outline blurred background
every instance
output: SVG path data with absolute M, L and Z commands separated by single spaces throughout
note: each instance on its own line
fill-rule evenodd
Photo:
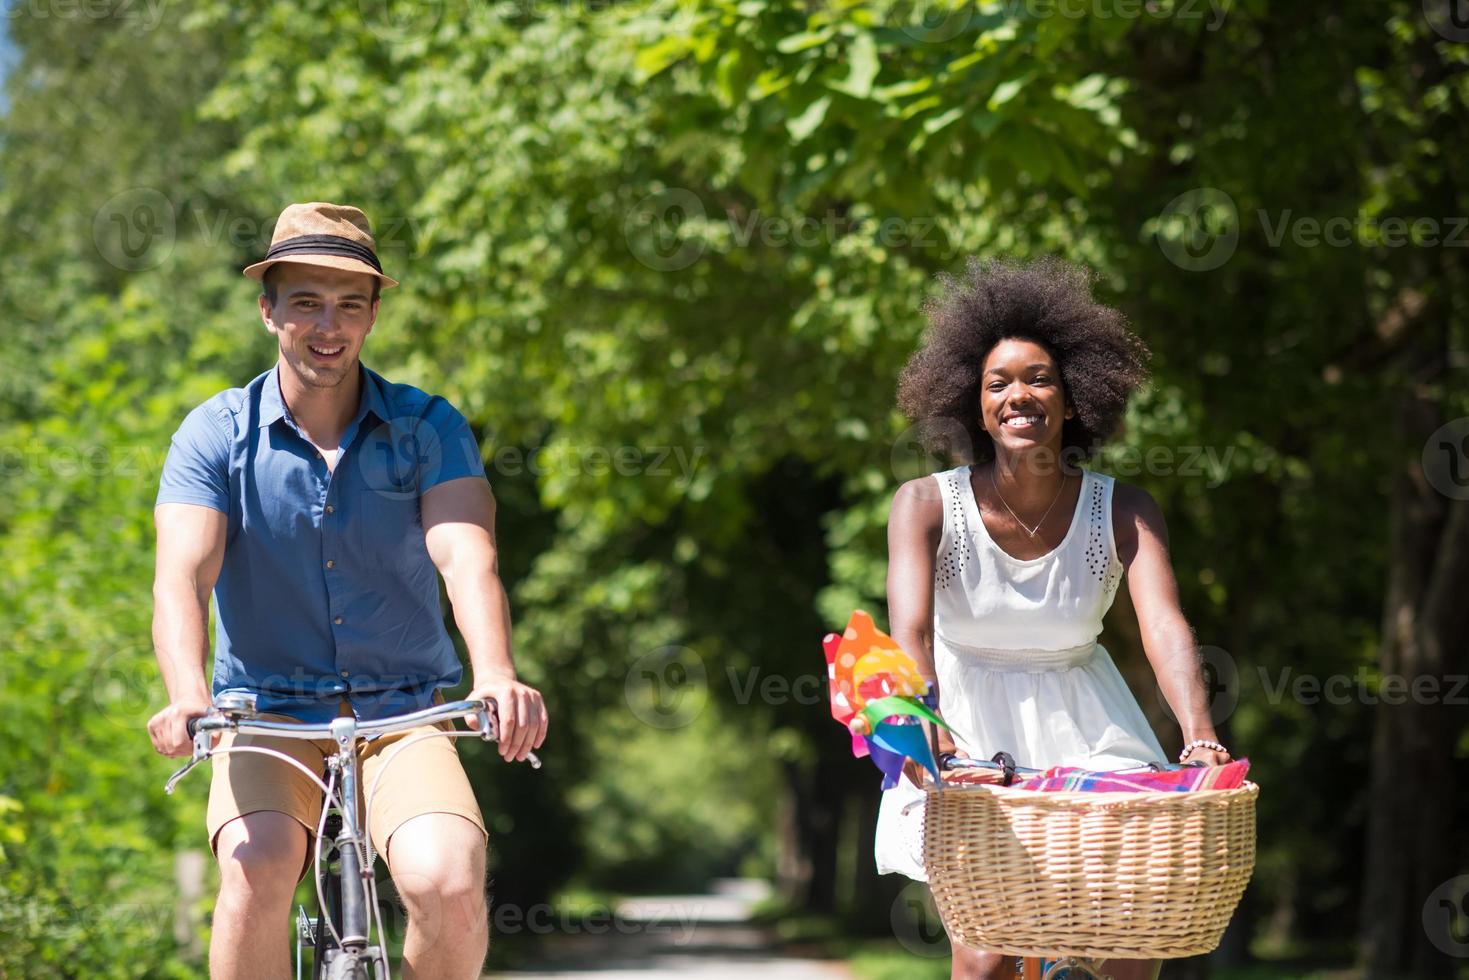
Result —
M 1060 254 L 1087 264 L 1154 351 L 1155 383 L 1132 405 L 1124 433 L 1093 465 L 1152 492 L 1167 515 L 1184 609 L 1204 650 L 1215 722 L 1261 786 L 1258 871 L 1218 952 L 1167 966 L 1164 977 L 1448 977 L 1469 975 L 1469 645 L 1469 265 L 1468 11 L 1463 1 L 1013 0 L 990 2 L 486 0 L 233 2 L 157 0 L 5 0 L 0 26 L 0 332 L 0 636 L 0 977 L 201 976 L 214 882 L 202 825 L 208 777 L 194 775 L 170 798 L 143 724 L 165 702 L 151 647 L 152 503 L 169 438 L 189 408 L 274 362 L 242 266 L 264 254 L 276 215 L 291 201 L 351 202 L 371 216 L 385 270 L 404 284 L 387 294 L 363 360 L 388 377 L 447 395 L 474 423 L 500 505 L 499 535 L 523 679 L 544 689 L 554 722 L 538 774 L 460 742 L 493 832 L 494 970 L 735 963 L 802 976 L 948 976 L 947 949 L 920 887 L 872 873 L 878 776 L 828 716 L 820 638 L 862 607 L 884 622 L 885 520 L 902 480 L 948 467 L 894 409 L 895 376 L 922 334 L 921 301 L 968 256 Z M 1103 636 L 1167 749 L 1181 740 L 1149 671 L 1124 587 Z

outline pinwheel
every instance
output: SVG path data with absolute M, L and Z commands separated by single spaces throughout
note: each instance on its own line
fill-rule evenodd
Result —
M 938 767 L 920 721 L 925 720 L 946 727 L 935 712 L 936 700 L 929 682 L 919 674 L 916 664 L 891 637 L 878 630 L 867 612 L 855 610 L 842 634 L 828 634 L 822 642 L 827 662 L 832 716 L 852 734 L 854 756 L 869 756 L 884 776 L 883 790 L 895 786 L 906 758 L 914 759 L 939 779 Z

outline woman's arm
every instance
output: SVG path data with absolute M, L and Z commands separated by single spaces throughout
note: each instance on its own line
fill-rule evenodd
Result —
M 1198 739 L 1217 741 L 1195 637 L 1181 610 L 1176 579 L 1168 551 L 1168 531 L 1160 507 L 1145 489 L 1116 482 L 1114 486 L 1113 519 L 1118 556 L 1123 563 L 1146 654 L 1162 691 L 1180 725 L 1184 743 Z M 1192 752 L 1188 758 L 1219 765 L 1229 761 L 1229 755 L 1200 747 Z
M 942 537 L 943 507 L 941 492 L 934 478 L 925 477 L 904 483 L 895 494 L 888 523 L 889 556 L 887 578 L 889 624 L 893 640 L 915 660 L 921 675 L 932 683 L 935 694 L 939 693 L 933 653 L 933 595 L 936 553 Z M 941 752 L 954 752 L 955 747 L 947 731 L 940 729 L 938 741 Z M 914 782 L 918 783 L 916 766 L 905 766 Z

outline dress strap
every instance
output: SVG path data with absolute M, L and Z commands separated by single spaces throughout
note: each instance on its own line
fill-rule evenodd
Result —
M 933 474 L 939 485 L 943 507 L 943 528 L 939 552 L 936 558 L 935 587 L 945 587 L 958 579 L 964 567 L 972 561 L 974 556 L 963 494 L 971 493 L 968 481 L 968 465 Z

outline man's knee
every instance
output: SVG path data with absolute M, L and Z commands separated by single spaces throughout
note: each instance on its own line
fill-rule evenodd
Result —
M 307 839 L 306 831 L 293 817 L 274 811 L 257 811 L 231 820 L 222 826 L 216 837 L 216 851 L 221 877 L 221 900 L 241 902 L 290 900 L 304 862 Z
M 485 837 L 471 821 L 457 815 L 435 813 L 420 816 L 406 822 L 394 833 L 389 843 L 389 862 L 395 885 L 409 913 L 434 917 L 445 911 L 460 915 L 483 916 L 485 907 Z

